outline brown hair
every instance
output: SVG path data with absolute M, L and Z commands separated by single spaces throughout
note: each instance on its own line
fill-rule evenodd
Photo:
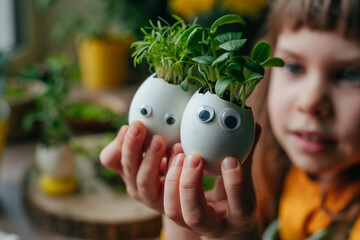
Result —
M 282 32 L 284 28 L 289 28 L 295 31 L 303 27 L 307 27 L 313 29 L 328 31 L 333 31 L 353 40 L 360 42 L 360 4 L 359 0 L 275 0 L 270 2 L 270 11 L 262 32 L 266 40 L 275 49 L 278 35 Z M 258 217 L 261 231 L 272 221 L 276 218 L 278 209 L 278 204 L 282 188 L 282 184 L 290 166 L 289 160 L 285 153 L 275 139 L 271 129 L 268 117 L 267 102 L 267 91 L 269 82 L 268 71 L 266 77 L 262 82 L 252 96 L 249 102 L 254 111 L 255 117 L 262 127 L 262 132 L 259 143 L 254 153 L 253 166 L 253 172 L 258 208 Z M 336 179 L 337 185 L 339 187 L 350 182 L 359 181 L 360 175 L 355 170 L 356 177 Z M 353 204 L 359 204 L 359 200 L 351 202 Z M 326 187 L 323 193 L 324 199 L 326 196 Z M 358 165 L 355 169 L 359 169 Z

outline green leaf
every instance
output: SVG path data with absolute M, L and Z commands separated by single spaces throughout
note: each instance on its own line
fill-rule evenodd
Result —
M 233 40 L 240 40 L 242 36 L 242 32 L 226 32 L 228 33 L 224 33 L 219 35 L 215 38 L 218 42 L 222 43 L 227 42 Z
M 257 63 L 261 63 L 265 61 L 270 57 L 271 53 L 271 46 L 267 43 L 263 41 L 261 41 L 256 44 L 252 52 L 252 59 Z
M 229 58 L 228 62 L 231 63 L 235 63 L 243 65 L 246 65 L 247 61 L 246 60 L 243 56 L 234 56 L 230 58 Z
M 265 71 L 263 67 L 259 64 L 255 62 L 250 62 L 246 64 L 245 67 L 251 71 L 257 73 L 262 74 L 260 75 L 264 75 Z
M 234 40 L 228 41 L 219 45 L 219 47 L 225 50 L 230 51 L 236 51 L 240 49 L 245 43 L 248 40 L 244 39 L 239 39 L 241 40 Z
M 256 79 L 262 79 L 264 76 L 258 73 L 253 73 L 248 76 L 247 77 L 244 82 L 248 82 L 252 81 Z
M 200 47 L 199 42 L 202 40 L 203 30 L 202 28 L 195 28 L 189 35 L 189 36 L 186 43 L 186 48 L 189 50 L 199 50 Z
M 206 65 L 211 66 L 215 59 L 213 58 L 215 57 L 209 56 L 198 56 L 200 57 L 196 57 L 192 58 L 192 60 L 200 64 L 202 64 Z
M 261 63 L 261 64 L 264 68 L 269 67 L 283 67 L 284 65 L 284 61 L 280 58 L 273 57 L 275 58 L 270 58 L 265 61 L 266 62 Z
M 227 52 L 221 55 L 212 63 L 212 67 L 213 67 L 218 64 L 220 64 L 227 60 L 229 57 L 229 53 Z
M 226 74 L 228 77 L 236 81 L 243 83 L 245 79 L 245 78 L 242 72 L 242 68 L 241 65 L 237 65 L 240 66 L 237 68 L 233 68 L 227 69 Z
M 201 28 L 201 25 L 197 24 L 194 24 L 182 33 L 175 43 L 176 44 L 180 43 L 179 42 L 188 38 L 191 32 L 192 33 L 195 29 L 200 28 Z
M 228 87 L 229 86 L 235 81 L 232 79 L 230 79 L 225 77 L 223 78 L 222 78 L 216 81 L 215 90 L 216 94 L 220 97 L 222 97 L 224 93 Z
M 183 80 L 180 85 L 181 89 L 186 92 L 188 91 L 188 82 L 187 78 Z
M 245 23 L 245 22 L 242 17 L 241 17 L 237 15 L 232 14 L 228 14 L 228 15 L 223 16 L 217 19 L 212 25 L 210 29 L 211 34 L 214 34 L 219 26 L 234 23 L 239 23 L 244 25 Z

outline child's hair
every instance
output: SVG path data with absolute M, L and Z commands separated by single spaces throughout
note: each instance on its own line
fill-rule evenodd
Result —
M 270 5 L 270 10 L 264 30 L 265 39 L 276 49 L 276 41 L 278 36 L 285 27 L 296 31 L 304 26 L 312 29 L 335 32 L 347 38 L 352 39 L 360 43 L 360 0 L 273 0 Z M 255 113 L 255 117 L 262 127 L 262 131 L 261 138 L 254 155 L 253 166 L 253 170 L 254 182 L 257 196 L 258 216 L 261 231 L 272 221 L 276 218 L 278 209 L 278 204 L 282 188 L 283 182 L 290 166 L 289 160 L 285 153 L 275 139 L 268 120 L 267 99 L 268 80 L 264 79 L 252 97 L 253 107 Z M 360 181 L 360 164 L 350 170 L 352 173 L 342 174 L 348 176 L 347 178 L 336 179 L 337 186 L 345 184 L 351 181 Z M 351 204 L 359 205 L 359 199 L 354 199 Z M 323 191 L 323 197 L 326 197 L 326 186 Z M 268 79 L 269 73 L 266 74 Z

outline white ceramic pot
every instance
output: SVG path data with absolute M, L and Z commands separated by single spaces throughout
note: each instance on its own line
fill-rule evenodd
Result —
M 132 100 L 129 111 L 129 124 L 135 120 L 139 120 L 145 124 L 148 130 L 148 141 L 153 134 L 161 135 L 165 139 L 168 149 L 174 144 L 180 141 L 180 126 L 183 112 L 194 91 L 189 91 L 187 92 L 183 91 L 179 85 L 169 84 L 164 79 L 155 77 L 155 73 L 146 79 L 136 92 Z
M 230 155 L 235 157 L 241 161 L 244 161 L 250 152 L 254 140 L 255 128 L 255 124 L 253 114 L 250 108 L 244 109 L 237 105 L 224 100 L 220 98 L 216 95 L 209 92 L 201 93 L 198 91 L 193 96 L 188 103 L 184 112 L 181 125 L 181 142 L 185 154 L 195 153 L 199 155 L 204 159 L 205 165 L 205 172 L 214 175 L 219 175 L 221 172 L 220 166 L 222 161 L 225 157 Z
M 63 178 L 68 177 L 74 175 L 75 158 L 73 152 L 67 143 L 60 143 L 60 144 L 53 146 L 48 147 L 42 144 L 37 144 L 35 151 L 35 160 L 40 169 L 45 173 L 55 178 Z

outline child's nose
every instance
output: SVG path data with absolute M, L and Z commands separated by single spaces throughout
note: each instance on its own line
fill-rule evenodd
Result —
M 299 93 L 296 105 L 298 111 L 315 116 L 320 118 L 324 118 L 329 117 L 332 113 L 332 106 L 329 87 L 326 79 L 322 76 L 318 74 L 314 74 L 316 75 L 310 77 L 304 81 L 304 84 Z

